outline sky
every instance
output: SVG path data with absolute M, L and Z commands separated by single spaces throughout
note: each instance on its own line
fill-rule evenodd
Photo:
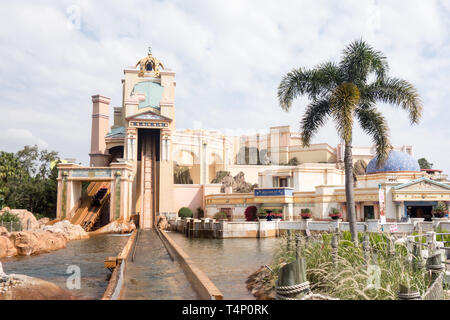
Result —
M 297 98 L 290 112 L 282 111 L 277 100 L 277 88 L 283 75 L 295 68 L 303 67 L 311 68 L 322 62 L 338 61 L 345 46 L 357 39 L 363 39 L 388 58 L 391 76 L 403 78 L 415 85 L 422 99 L 424 108 L 423 117 L 418 125 L 411 126 L 406 113 L 395 106 L 379 104 L 379 108 L 388 120 L 392 145 L 413 145 L 415 158 L 425 157 L 438 168 L 450 173 L 450 148 L 447 142 L 450 134 L 450 115 L 448 111 L 450 72 L 450 1 L 416 0 L 376 1 L 370 0 L 248 1 L 149 1 L 46 1 L 0 1 L 0 150 L 15 152 L 27 144 L 58 151 L 62 158 L 74 158 L 87 165 L 90 146 L 92 95 L 101 94 L 110 97 L 112 107 L 121 105 L 121 82 L 124 68 L 133 65 L 146 54 L 150 45 L 155 56 L 176 73 L 175 111 L 177 129 L 200 128 L 216 130 L 229 135 L 249 134 L 267 131 L 270 126 L 290 125 L 293 132 L 299 130 L 299 121 L 308 102 L 307 98 Z M 326 142 L 333 146 L 339 142 L 331 120 L 313 139 L 313 143 Z M 354 146 L 371 146 L 371 139 L 356 125 L 354 135 Z

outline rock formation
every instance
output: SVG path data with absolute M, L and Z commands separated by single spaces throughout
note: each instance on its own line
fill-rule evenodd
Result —
M 234 193 L 247 193 L 252 192 L 253 189 L 257 187 L 257 183 L 253 185 L 245 181 L 245 175 L 243 172 L 239 172 L 235 177 L 232 177 L 231 173 L 227 171 L 227 174 L 223 176 L 223 177 L 219 183 L 222 183 L 221 192 L 221 193 L 225 193 L 226 188 L 231 187 L 232 187 L 233 194 Z
M 137 228 L 136 227 L 133 221 L 126 222 L 122 219 L 118 219 L 90 233 L 94 235 L 101 234 L 115 233 L 122 234 L 129 233 L 135 230 Z
M 50 223 L 50 218 L 46 217 L 45 217 L 43 218 L 42 218 L 38 220 L 39 226 L 39 228 L 41 228 L 47 224 L 49 221 Z
M 174 169 L 174 183 L 177 184 L 193 184 L 193 181 L 191 177 L 190 172 L 188 167 L 178 166 L 180 165 L 175 164 Z
M 158 218 L 157 227 L 161 230 L 168 230 L 170 227 L 166 216 L 159 216 Z
M 78 298 L 67 290 L 65 290 L 54 284 L 40 279 L 18 274 L 12 274 L 8 275 L 3 272 L 2 267 L 0 262 L 0 300 L 73 300 Z
M 12 232 L 9 238 L 13 245 L 17 250 L 18 255 L 26 256 L 43 253 L 49 252 L 63 248 L 66 246 L 67 240 L 65 236 L 61 234 L 54 233 L 43 231 L 23 232 Z
M 24 230 L 30 230 L 37 229 L 39 228 L 39 224 L 37 220 L 33 214 L 27 210 L 23 209 L 11 209 L 7 207 L 5 207 L 0 211 L 0 215 L 4 214 L 4 213 L 8 212 L 17 216 L 19 219 Z
M 0 258 L 9 257 L 17 255 L 17 249 L 16 249 L 11 241 L 8 236 L 1 236 L 0 234 Z
M 77 240 L 89 238 L 89 234 L 79 225 L 75 225 L 70 223 L 71 222 L 67 220 L 63 220 L 63 221 L 56 222 L 55 224 L 51 225 L 47 225 L 42 228 L 43 230 L 48 231 L 52 233 L 59 234 L 63 235 L 68 241 L 75 240 Z

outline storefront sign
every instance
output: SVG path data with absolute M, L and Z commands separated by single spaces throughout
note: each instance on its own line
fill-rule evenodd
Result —
M 292 196 L 293 192 L 293 189 L 291 188 L 270 188 L 266 189 L 254 189 L 254 195 L 257 196 L 284 196 L 282 195 Z
M 168 123 L 166 122 L 161 122 L 137 121 L 131 121 L 130 123 L 130 127 L 143 128 L 164 128 L 168 127 Z

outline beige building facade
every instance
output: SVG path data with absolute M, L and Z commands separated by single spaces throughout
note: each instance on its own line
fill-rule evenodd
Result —
M 290 126 L 271 127 L 265 134 L 226 136 L 218 132 L 200 129 L 190 130 L 176 130 L 175 95 L 176 83 L 174 71 L 163 67 L 162 63 L 150 53 L 137 63 L 136 67 L 128 67 L 123 70 L 121 105 L 111 110 L 111 99 L 102 95 L 92 95 L 92 121 L 90 157 L 90 166 L 82 166 L 72 163 L 59 164 L 57 218 L 80 222 L 91 227 L 100 221 L 104 223 L 119 219 L 136 219 L 142 228 L 152 228 L 159 214 L 176 214 L 181 206 L 190 207 L 194 212 L 200 207 L 208 218 L 223 210 L 230 212 L 233 219 L 243 219 L 245 208 L 250 205 L 281 209 L 286 220 L 298 219 L 302 208 L 311 208 L 316 219 L 326 219 L 330 207 L 339 207 L 345 212 L 343 157 L 343 145 L 332 146 L 326 143 L 313 144 L 308 147 L 302 147 L 300 134 L 292 132 Z M 409 193 L 401 186 L 421 178 L 427 178 L 421 184 L 441 190 L 428 191 L 423 199 L 434 192 L 438 201 L 450 201 L 446 181 L 435 184 L 436 180 L 414 167 L 413 171 L 404 169 L 359 175 L 355 182 L 358 220 L 362 220 L 368 216 L 376 218 L 379 211 L 377 205 L 379 184 L 385 189 L 389 219 L 399 219 L 404 215 L 410 202 Z M 212 183 L 219 173 L 228 172 L 233 176 L 243 171 L 246 181 L 259 187 L 252 193 L 245 194 L 221 193 L 221 183 Z M 371 147 L 353 147 L 354 162 L 361 160 L 369 165 L 376 151 Z M 174 168 L 186 170 L 190 184 L 179 184 L 174 177 Z M 410 157 L 414 156 L 412 146 L 404 145 L 394 150 Z

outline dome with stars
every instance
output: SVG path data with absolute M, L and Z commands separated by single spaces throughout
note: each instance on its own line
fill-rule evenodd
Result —
M 392 172 L 413 171 L 420 172 L 421 170 L 417 160 L 415 158 L 404 152 L 399 151 L 391 150 L 389 154 L 388 158 L 384 164 L 379 168 L 377 168 L 377 158 L 379 157 L 374 157 L 367 166 L 366 171 L 367 174 L 373 173 L 386 172 Z

